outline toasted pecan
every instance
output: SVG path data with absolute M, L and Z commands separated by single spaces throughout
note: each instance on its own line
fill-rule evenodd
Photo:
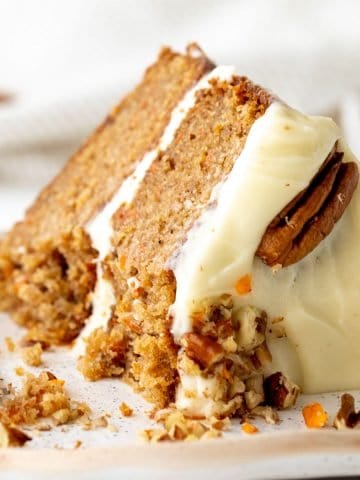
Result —
M 320 213 L 310 221 L 308 227 L 297 241 L 283 262 L 284 266 L 295 263 L 300 260 L 314 249 L 325 237 L 329 235 L 334 226 L 341 217 L 351 200 L 354 191 L 357 185 L 359 176 L 358 168 L 356 164 L 352 162 L 350 163 L 345 163 L 340 166 L 336 188 L 332 191 Z
M 341 405 L 339 410 L 336 415 L 334 422 L 334 426 L 338 429 L 352 429 L 360 427 L 360 411 L 356 411 L 355 406 L 355 398 L 350 394 L 346 393 L 341 396 Z
M 265 399 L 265 403 L 278 409 L 284 409 L 292 407 L 295 404 L 300 391 L 299 387 L 293 383 L 286 377 L 280 372 L 276 372 L 265 379 L 264 383 Z
M 284 267 L 297 262 L 307 255 L 329 234 L 336 223 L 341 217 L 348 205 L 357 186 L 359 177 L 358 166 L 354 162 L 342 163 L 344 153 L 336 151 L 337 143 L 308 187 L 297 195 L 272 221 L 264 234 L 257 250 L 256 255 L 262 259 L 265 264 L 272 266 L 279 264 Z
M 221 345 L 211 338 L 211 337 L 195 333 L 188 333 L 182 336 L 182 343 L 189 358 L 190 358 L 200 365 L 206 368 L 212 365 L 222 359 L 224 355 L 224 351 Z

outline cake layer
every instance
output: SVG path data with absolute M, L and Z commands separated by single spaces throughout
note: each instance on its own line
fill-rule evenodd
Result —
M 212 79 L 230 80 L 235 72 L 232 67 L 223 66 L 215 68 L 199 80 L 185 95 L 172 111 L 170 119 L 156 148 L 146 153 L 143 158 L 138 164 L 133 174 L 128 177 L 122 184 L 111 200 L 91 221 L 86 228 L 90 236 L 93 245 L 99 253 L 97 261 L 97 281 L 93 297 L 93 311 L 84 328 L 74 350 L 78 354 L 83 353 L 85 345 L 84 341 L 90 332 L 99 327 L 106 328 L 116 303 L 115 293 L 111 282 L 104 275 L 102 264 L 104 259 L 112 253 L 112 243 L 113 231 L 112 218 L 119 208 L 127 208 L 132 202 L 147 172 L 156 158 L 170 146 L 178 129 L 190 111 L 194 106 L 198 93 L 202 90 L 209 88 Z M 132 282 L 139 283 L 135 278 L 127 281 L 131 287 Z
M 270 102 L 270 96 L 246 79 L 226 74 L 226 78 L 216 69 L 211 75 L 212 79 L 207 87 L 198 91 L 195 103 L 181 123 L 168 147 L 160 153 L 150 166 L 131 204 L 118 209 L 114 217 L 114 252 L 105 263 L 111 272 L 117 302 L 111 324 L 115 328 L 122 327 L 127 339 L 126 376 L 150 400 L 160 405 L 164 405 L 174 398 L 174 390 L 177 379 L 176 365 L 178 348 L 174 343 L 169 331 L 170 323 L 167 311 L 174 300 L 176 287 L 173 275 L 168 269 L 167 262 L 174 251 L 185 238 L 186 232 L 206 207 L 213 187 L 225 178 L 243 147 L 250 128 L 254 121 L 263 114 Z M 91 377 L 107 363 L 101 351 L 96 354 L 95 344 L 98 340 L 100 350 L 104 340 L 97 332 L 89 342 L 88 354 L 82 362 L 82 369 Z M 114 350 L 120 347 L 114 341 Z
M 175 54 L 167 48 L 163 49 L 156 63 L 147 70 L 143 80 L 110 114 L 105 121 L 78 152 L 72 157 L 61 172 L 41 193 L 22 221 L 16 225 L 2 242 L 0 248 L 0 304 L 2 309 L 9 311 L 21 323 L 34 328 L 32 335 L 55 341 L 68 341 L 76 336 L 91 311 L 91 296 L 96 276 L 94 261 L 98 254 L 84 228 L 93 216 L 106 205 L 122 183 L 134 170 L 137 164 L 147 152 L 156 146 L 169 120 L 172 110 L 186 92 L 213 66 L 196 46 L 190 46 L 186 55 Z

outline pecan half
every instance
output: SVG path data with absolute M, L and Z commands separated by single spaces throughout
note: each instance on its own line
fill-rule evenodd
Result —
M 360 411 L 356 412 L 355 407 L 355 401 L 353 396 L 347 393 L 346 393 L 341 396 L 341 405 L 339 411 L 338 411 L 334 421 L 334 426 L 338 429 L 352 429 L 360 427 Z
M 203 335 L 195 333 L 188 333 L 183 335 L 181 343 L 185 347 L 185 351 L 187 356 L 205 368 L 210 366 L 222 359 L 224 355 L 224 351 L 220 344 L 210 337 Z
M 256 255 L 262 259 L 265 264 L 272 266 L 279 264 L 284 267 L 299 261 L 311 252 L 331 231 L 346 209 L 358 184 L 359 173 L 357 164 L 353 162 L 342 163 L 344 153 L 336 151 L 337 143 L 332 150 L 317 174 L 310 183 L 309 187 L 298 194 L 271 222 L 263 236 L 257 250 Z

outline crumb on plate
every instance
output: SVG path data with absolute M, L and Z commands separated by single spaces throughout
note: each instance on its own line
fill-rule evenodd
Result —
M 5 343 L 8 351 L 12 353 L 13 352 L 15 351 L 16 346 L 13 340 L 9 337 L 5 337 Z
M 26 365 L 36 367 L 42 365 L 42 358 L 43 350 L 42 346 L 40 342 L 38 342 L 34 344 L 34 345 L 22 348 L 21 353 L 22 359 Z
M 133 409 L 128 405 L 124 402 L 122 402 L 119 407 L 120 410 L 123 416 L 128 417 L 132 416 L 133 414 Z

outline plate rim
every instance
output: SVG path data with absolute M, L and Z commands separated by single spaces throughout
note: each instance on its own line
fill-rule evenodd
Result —
M 139 467 L 153 470 L 164 469 L 164 464 L 167 469 L 199 469 L 204 467 L 215 468 L 222 464 L 228 467 L 272 459 L 278 459 L 282 457 L 347 455 L 356 458 L 360 469 L 360 431 L 289 431 L 261 433 L 247 437 L 224 439 L 225 438 L 193 442 L 147 444 L 139 442 L 128 444 L 103 447 L 91 447 L 75 449 L 64 449 L 48 448 L 44 449 L 14 448 L 8 448 L 0 449 L 0 471 L 5 472 L 13 471 L 27 473 L 36 472 L 59 473 L 72 471 L 83 472 L 106 467 L 114 469 L 130 469 Z

